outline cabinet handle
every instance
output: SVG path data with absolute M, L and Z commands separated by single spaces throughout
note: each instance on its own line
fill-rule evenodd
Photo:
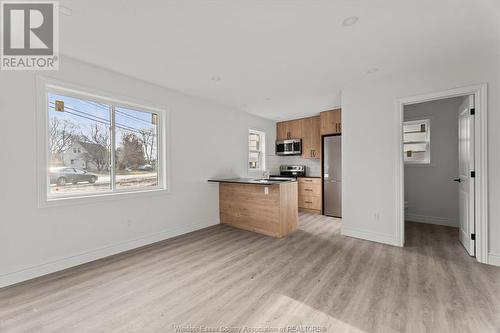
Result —
M 311 189 L 303 189 L 306 191 L 314 191 Z
M 312 182 L 312 180 L 308 179 L 304 179 L 305 182 Z
M 312 203 L 311 201 L 305 201 L 305 203 L 313 204 Z

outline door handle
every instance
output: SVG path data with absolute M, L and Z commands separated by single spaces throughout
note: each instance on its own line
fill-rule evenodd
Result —
M 458 182 L 459 182 L 460 184 L 461 180 L 460 178 L 455 178 L 457 179 L 453 179 L 453 181 Z

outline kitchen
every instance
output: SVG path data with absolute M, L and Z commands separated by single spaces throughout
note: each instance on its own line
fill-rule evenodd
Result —
M 276 123 L 276 154 L 265 157 L 268 163 L 262 163 L 262 176 L 258 178 L 232 178 L 210 179 L 209 182 L 219 183 L 219 201 L 220 223 L 274 237 L 283 237 L 295 231 L 298 225 L 298 212 L 313 214 L 320 214 L 338 218 L 342 217 L 341 162 L 341 108 L 321 112 L 316 116 L 285 121 Z M 249 159 L 250 168 L 253 166 Z

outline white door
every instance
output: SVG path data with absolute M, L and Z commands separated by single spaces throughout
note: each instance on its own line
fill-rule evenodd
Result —
M 474 96 L 470 96 L 465 98 L 459 109 L 459 119 L 458 123 L 459 129 L 459 178 L 457 179 L 459 186 L 459 215 L 460 241 L 471 256 L 475 256 L 475 243 L 474 239 L 475 229 L 475 178 L 473 178 L 471 172 L 474 172 L 474 115 L 471 115 L 471 109 L 474 108 Z

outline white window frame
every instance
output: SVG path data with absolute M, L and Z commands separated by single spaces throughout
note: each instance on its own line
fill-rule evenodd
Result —
M 151 103 L 138 102 L 126 97 L 118 96 L 114 94 L 59 81 L 51 78 L 38 76 L 36 81 L 37 87 L 37 142 L 38 190 L 39 194 L 38 203 L 40 208 L 71 204 L 95 202 L 111 199 L 121 199 L 138 196 L 170 193 L 169 182 L 170 169 L 169 164 L 169 141 L 168 136 L 170 132 L 169 112 L 163 106 L 155 106 Z M 129 189 L 116 189 L 105 192 L 50 195 L 49 190 L 49 143 L 48 126 L 49 122 L 48 97 L 49 93 L 59 94 L 65 96 L 82 99 L 90 100 L 95 102 L 147 112 L 152 112 L 158 115 L 158 132 L 157 136 L 158 148 L 158 185 L 154 187 Z M 111 168 L 111 182 L 115 181 L 114 177 L 115 169 Z M 113 144 L 114 129 L 112 129 L 112 146 Z
M 266 150 L 266 136 L 265 132 L 251 129 L 249 129 L 247 135 L 246 141 L 247 149 L 247 166 L 248 172 L 249 174 L 254 173 L 265 172 L 266 170 L 266 160 L 265 156 Z M 261 148 L 258 152 L 260 152 L 260 158 L 259 163 L 260 167 L 261 168 L 253 169 L 249 167 L 250 157 L 249 159 L 250 152 L 255 152 L 257 151 L 250 151 L 249 144 L 249 137 L 251 134 L 255 134 L 260 136 L 261 140 Z
M 431 166 L 431 141 L 430 126 L 431 118 L 427 118 L 423 119 L 419 119 L 404 121 L 403 124 L 403 130 L 404 126 L 418 124 L 426 124 L 426 142 L 425 140 L 426 146 L 426 156 L 425 160 L 419 161 L 405 161 L 403 156 L 404 165 L 412 165 Z M 404 132 L 403 134 L 403 148 L 405 144 L 407 144 L 404 140 Z M 422 143 L 425 141 L 418 141 Z M 402 154 L 405 154 L 404 150 Z

